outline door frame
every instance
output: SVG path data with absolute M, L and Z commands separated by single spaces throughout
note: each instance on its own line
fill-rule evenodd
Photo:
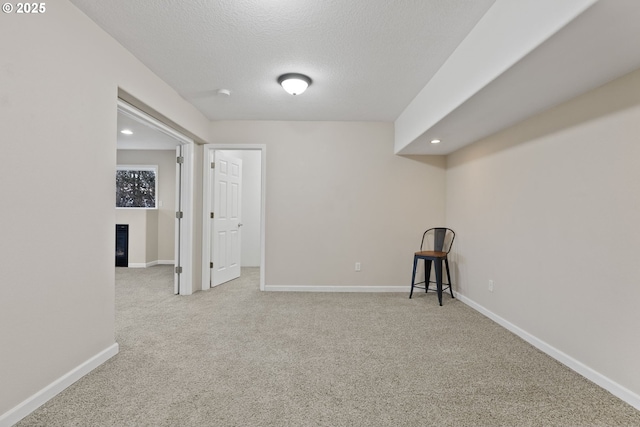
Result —
M 131 118 L 147 125 L 175 139 L 178 144 L 182 146 L 182 156 L 184 160 L 182 164 L 182 172 L 181 189 L 176 188 L 176 193 L 180 191 L 182 198 L 182 209 L 183 213 L 180 237 L 179 241 L 175 241 L 174 263 L 178 261 L 178 251 L 180 251 L 180 261 L 182 268 L 179 291 L 179 295 L 191 295 L 193 291 L 193 254 L 194 198 L 194 141 L 176 130 L 119 98 L 117 104 L 118 111 Z
M 247 150 L 260 151 L 261 157 L 261 174 L 260 233 L 260 290 L 265 291 L 265 271 L 266 223 L 266 144 L 229 144 L 217 143 L 203 145 L 204 149 L 203 162 L 203 225 L 202 223 L 203 236 L 210 236 L 211 230 L 210 212 L 212 211 L 213 203 L 211 196 L 211 191 L 210 184 L 212 176 L 211 160 L 216 150 Z M 209 263 L 211 258 L 211 252 L 209 239 L 202 238 L 202 290 L 208 290 L 211 288 L 209 279 L 210 271 Z

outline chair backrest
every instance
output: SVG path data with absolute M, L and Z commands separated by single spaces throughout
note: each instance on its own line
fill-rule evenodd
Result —
M 426 230 L 423 235 L 420 249 L 421 251 L 428 250 L 449 253 L 453 244 L 455 237 L 455 233 L 452 229 L 440 227 L 437 227 Z

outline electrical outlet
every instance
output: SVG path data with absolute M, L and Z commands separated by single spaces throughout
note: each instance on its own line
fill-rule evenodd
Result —
M 489 280 L 488 283 L 488 290 L 491 292 L 493 292 L 494 288 L 494 282 L 493 280 Z
M 356 262 L 355 265 L 355 270 L 356 272 L 360 272 L 361 270 L 361 264 L 360 262 Z

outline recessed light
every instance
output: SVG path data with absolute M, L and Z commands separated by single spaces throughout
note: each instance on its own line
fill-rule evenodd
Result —
M 121 133 L 127 135 L 131 135 L 134 133 L 130 130 L 128 129 L 125 129 L 121 130 Z
M 438 139 L 434 139 L 430 141 L 433 144 L 437 144 L 441 142 L 442 141 Z

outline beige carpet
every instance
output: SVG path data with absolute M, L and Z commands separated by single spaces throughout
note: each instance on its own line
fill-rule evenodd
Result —
M 116 269 L 116 327 L 120 353 L 20 422 L 18 426 L 471 426 L 640 426 L 640 412 L 542 353 L 488 319 L 447 295 L 441 308 L 434 293 L 413 295 L 389 293 L 261 293 L 258 289 L 258 269 L 244 269 L 241 279 L 189 297 L 172 296 L 171 267 L 161 266 L 145 269 Z

